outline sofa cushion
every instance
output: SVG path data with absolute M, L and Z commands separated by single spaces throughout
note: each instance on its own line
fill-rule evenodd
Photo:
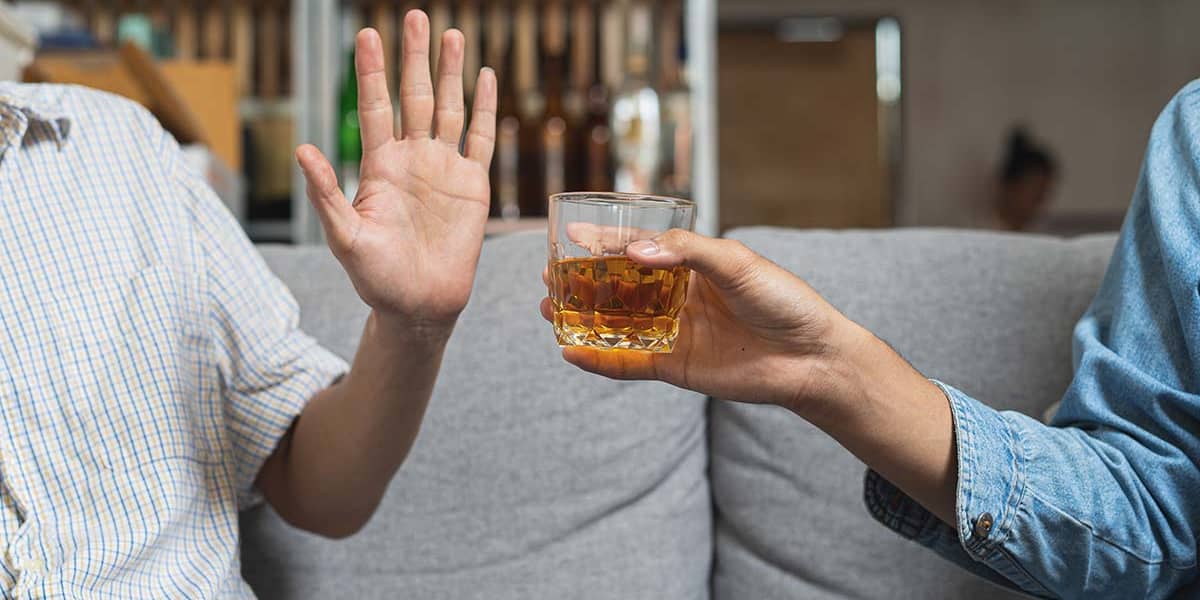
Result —
M 995 407 L 1018 410 L 1036 416 L 1065 391 L 1071 376 L 1071 332 L 1098 285 L 1114 241 L 1110 235 L 1068 241 L 1032 236 L 921 230 L 833 233 L 756 228 L 733 231 L 732 236 L 806 279 L 842 311 L 883 338 L 927 376 L 941 379 Z M 777 408 L 714 402 L 710 412 L 711 482 L 716 510 L 716 557 L 713 594 L 715 599 L 834 598 L 1018 598 L 969 574 L 875 523 L 862 504 L 863 465 L 830 438 L 789 412 Z
M 545 290 L 540 278 L 546 255 L 545 233 L 507 236 L 486 241 L 473 296 L 448 347 L 441 376 L 415 448 L 394 481 L 375 517 L 361 533 L 345 541 L 330 541 L 289 528 L 266 506 L 243 516 L 243 573 L 262 598 L 345 598 L 546 599 L 707 598 L 712 549 L 710 496 L 706 476 L 705 398 L 660 384 L 610 381 L 586 374 L 563 362 L 549 327 L 537 312 Z M 292 289 L 302 307 L 302 327 L 340 355 L 351 359 L 366 312 L 337 264 L 324 248 L 263 247 L 269 265 Z

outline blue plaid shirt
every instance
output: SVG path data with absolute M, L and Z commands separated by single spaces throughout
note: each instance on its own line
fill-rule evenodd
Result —
M 252 597 L 240 575 L 237 512 L 255 501 L 253 486 L 258 471 L 310 397 L 346 370 L 346 365 L 297 329 L 298 307 L 287 290 L 271 273 L 216 196 L 182 164 L 178 146 L 146 111 L 126 100 L 81 88 L 0 83 L 0 368 L 0 593 L 3 597 L 140 598 Z

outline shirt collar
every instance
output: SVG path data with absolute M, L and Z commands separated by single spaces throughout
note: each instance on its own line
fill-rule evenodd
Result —
M 63 106 L 64 87 L 58 86 L 35 84 L 23 84 L 8 82 L 0 82 L 0 148 L 15 145 L 22 139 L 30 121 L 37 121 L 46 123 L 60 148 L 69 136 L 72 121 Z M 12 117 L 5 114 L 15 112 L 24 114 L 26 122 L 15 128 L 11 128 L 5 121 Z

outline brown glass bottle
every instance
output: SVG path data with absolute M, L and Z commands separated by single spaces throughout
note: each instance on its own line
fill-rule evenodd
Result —
M 467 107 L 472 107 L 474 88 L 481 65 L 481 39 L 478 0 L 459 0 L 455 13 L 457 26 L 463 34 L 465 39 L 464 54 L 464 77 L 463 81 Z
M 691 194 L 692 121 L 691 95 L 685 80 L 685 70 L 680 58 L 682 45 L 681 41 L 682 13 L 680 0 L 667 0 L 661 10 L 661 25 L 659 29 L 659 66 L 658 87 L 661 100 L 662 162 L 658 192 L 674 196 L 687 197 Z
M 510 30 L 510 8 L 508 3 L 496 1 L 489 6 L 486 26 L 487 46 L 487 64 L 495 69 L 499 85 L 496 147 L 491 169 L 492 199 L 490 213 L 493 218 L 515 219 L 520 216 L 520 193 L 519 178 L 521 159 L 519 139 L 522 125 L 518 104 L 513 66 L 515 55 L 512 48 Z
M 547 0 L 543 6 L 542 30 L 543 52 L 543 72 L 545 107 L 540 125 L 542 142 L 541 148 L 542 186 L 544 195 L 548 196 L 566 191 L 569 170 L 576 162 L 571 153 L 573 146 L 567 123 L 567 115 L 564 104 L 566 69 L 566 19 L 565 8 L 561 0 Z
M 542 151 L 543 142 L 540 123 L 544 108 L 544 100 L 538 85 L 538 34 L 536 4 L 533 0 L 517 0 L 512 40 L 516 63 L 514 67 L 516 90 L 516 109 L 522 125 L 519 134 L 520 157 L 518 169 L 518 192 L 521 217 L 538 217 L 547 215 L 547 200 L 544 189 L 544 171 L 542 167 Z
M 587 155 L 588 125 L 588 94 L 594 81 L 595 31 L 591 0 L 574 0 L 571 13 L 570 66 L 569 84 L 564 93 L 563 106 L 565 112 L 568 135 L 566 186 L 571 191 L 588 190 L 587 174 L 588 170 Z
M 608 2 L 601 5 L 598 24 L 599 38 L 599 48 L 595 80 L 591 82 L 587 97 L 588 118 L 584 140 L 587 170 L 585 186 L 589 191 L 608 191 L 613 189 L 614 164 L 612 158 L 612 138 L 609 120 L 612 91 L 618 88 L 623 80 L 624 25 L 626 9 L 624 3 Z

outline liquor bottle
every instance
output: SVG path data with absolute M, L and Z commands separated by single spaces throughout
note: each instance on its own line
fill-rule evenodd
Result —
M 441 42 L 442 34 L 451 27 L 451 19 L 450 6 L 447 0 L 434 0 L 429 3 L 430 37 L 431 44 L 430 53 L 430 64 L 434 74 L 436 75 L 440 59 Z M 436 87 L 438 78 L 434 77 L 433 82 Z
M 538 85 L 538 43 L 536 6 L 533 0 L 517 0 L 512 40 L 515 53 L 514 71 L 516 90 L 516 107 L 521 123 L 519 134 L 520 157 L 518 187 L 518 196 L 521 217 L 537 217 L 547 215 L 548 205 L 544 190 L 544 176 L 541 151 L 543 142 L 539 123 L 543 113 L 544 101 Z
M 113 13 L 113 7 L 106 2 L 96 2 L 94 12 L 92 12 L 92 29 L 99 43 L 103 46 L 111 46 L 116 38 L 116 19 Z
M 637 1 L 630 5 L 628 17 L 628 33 L 626 44 L 625 79 L 613 101 L 610 118 L 616 163 L 615 189 L 622 192 L 651 193 L 657 180 L 661 156 L 660 139 L 660 124 L 661 112 L 658 94 L 648 81 L 652 19 L 650 6 L 646 2 Z
M 293 2 L 284 0 L 281 4 L 277 17 L 279 21 L 277 26 L 280 39 L 280 49 L 278 57 L 280 82 L 279 86 L 281 97 L 291 98 L 293 94 L 293 52 L 292 35 L 293 29 L 289 26 L 293 19 L 291 14 Z
M 661 126 L 662 130 L 662 170 L 658 190 L 666 194 L 687 197 L 691 192 L 692 124 L 691 95 L 685 80 L 685 70 L 680 60 L 682 48 L 680 32 L 682 21 L 682 14 L 679 0 L 669 0 L 662 9 L 660 34 L 659 67 L 659 88 L 662 106 Z
M 239 95 L 244 97 L 253 94 L 254 87 L 253 82 L 254 43 L 253 20 L 248 2 L 233 2 L 231 51 L 237 75 L 239 88 Z
M 542 34 L 543 50 L 543 72 L 545 107 L 540 124 L 541 138 L 542 193 L 548 197 L 566 190 L 568 164 L 574 166 L 576 162 L 574 156 L 569 156 L 573 144 L 567 128 L 567 115 L 563 104 L 566 63 L 566 14 L 561 0 L 547 0 L 543 6 Z
M 197 56 L 197 41 L 198 37 L 195 7 L 190 0 L 180 0 L 175 3 L 174 33 L 175 41 L 175 57 L 182 60 L 194 60 Z
M 513 73 L 515 54 L 511 45 L 509 10 L 507 4 L 497 0 L 489 5 L 487 24 L 487 64 L 496 70 L 499 87 L 496 146 L 492 167 L 492 191 L 491 216 L 513 221 L 520 217 L 520 199 L 519 178 L 522 158 L 520 154 L 520 134 L 522 126 Z
M 594 80 L 595 31 L 590 0 L 577 0 L 573 4 L 571 18 L 571 51 L 570 84 L 564 95 L 563 104 L 566 115 L 569 148 L 567 155 L 567 188 L 574 191 L 588 189 L 587 175 L 588 171 L 587 157 L 588 142 L 589 92 Z
M 174 43 L 170 31 L 171 20 L 168 6 L 165 1 L 159 0 L 150 4 L 149 16 L 152 27 L 152 55 L 159 60 L 174 58 Z
M 265 99 L 271 99 L 278 98 L 281 94 L 281 65 L 280 54 L 282 38 L 281 30 L 280 8 L 275 0 L 268 0 L 261 5 L 257 20 L 258 30 L 257 41 L 259 45 L 257 53 L 258 63 L 258 94 Z
M 211 1 L 203 4 L 202 21 L 202 46 L 203 58 L 210 60 L 220 60 L 225 58 L 225 38 L 228 28 L 225 22 L 225 2 L 219 1 Z
M 460 0 L 457 7 L 457 23 L 465 38 L 464 55 L 464 93 L 466 100 L 466 106 L 471 106 L 474 93 L 474 88 L 481 66 L 480 55 L 481 45 L 480 47 L 481 38 L 479 18 L 479 8 L 477 0 Z
M 588 122 L 585 136 L 587 173 L 586 188 L 593 191 L 604 191 L 613 189 L 612 137 L 609 120 L 612 92 L 620 86 L 623 80 L 623 43 L 624 24 L 627 7 L 624 2 L 608 2 L 601 10 L 599 24 L 600 49 L 597 73 L 598 77 L 592 83 L 588 93 Z

